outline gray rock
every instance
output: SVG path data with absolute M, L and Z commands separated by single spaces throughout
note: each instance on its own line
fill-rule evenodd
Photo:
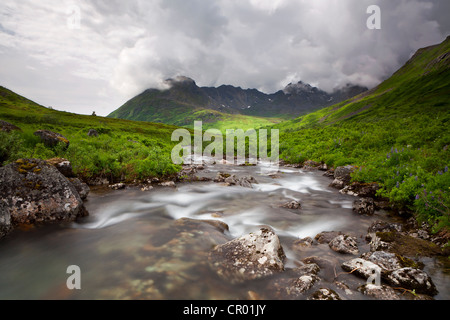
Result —
M 119 190 L 124 189 L 126 188 L 126 184 L 124 183 L 118 183 L 111 185 L 108 187 L 114 190 Z
M 329 247 L 333 250 L 340 253 L 347 254 L 355 254 L 355 255 L 359 253 L 359 250 L 357 245 L 356 238 L 348 235 L 339 235 L 329 242 Z
M 281 299 L 298 299 L 314 286 L 317 283 L 321 280 L 317 275 L 313 274 L 304 274 L 299 277 L 295 278 L 282 278 L 274 280 L 270 285 L 268 291 L 273 292 L 276 298 Z
M 91 129 L 89 130 L 87 135 L 90 137 L 97 137 L 99 136 L 98 132 L 94 129 Z
M 366 279 L 373 277 L 378 273 L 381 277 L 381 267 L 372 262 L 360 258 L 356 258 L 345 262 L 341 265 L 342 269 L 346 271 Z
M 8 208 L 6 203 L 1 200 L 0 201 L 0 239 L 7 235 L 10 230 L 12 229 L 10 212 Z
M 298 210 L 296 209 L 301 209 L 301 203 L 298 201 L 292 200 L 294 201 L 287 202 L 281 205 L 281 207 L 291 209 Z
M 379 300 L 400 300 L 399 296 L 395 291 L 394 289 L 388 286 L 384 285 L 365 284 L 359 287 L 358 288 L 358 292 L 359 291 L 365 295 L 367 295 Z
M 421 293 L 431 295 L 436 295 L 438 292 L 431 278 L 428 274 L 421 270 L 409 267 L 398 269 L 392 272 L 388 276 L 388 280 L 391 285 L 411 290 L 415 290 L 416 293 Z
M 67 159 L 61 158 L 52 158 L 45 161 L 49 164 L 52 165 L 58 169 L 64 176 L 70 178 L 75 177 L 71 163 Z
M 79 194 L 81 199 L 84 200 L 86 200 L 90 192 L 90 189 L 88 185 L 77 178 L 69 178 L 69 181 L 72 183 Z
M 326 288 L 321 288 L 312 294 L 308 299 L 309 300 L 342 300 L 338 294 L 334 291 L 330 289 Z
M 62 144 L 67 148 L 70 144 L 69 140 L 62 135 L 58 133 L 47 130 L 39 130 L 35 132 L 34 131 L 34 135 L 40 137 L 41 141 L 47 146 L 49 147 L 53 147 L 61 143 Z
M 323 231 L 315 236 L 315 240 L 320 244 L 325 243 L 327 244 L 337 236 L 342 234 L 341 232 L 333 231 Z
M 306 238 L 295 240 L 293 243 L 293 249 L 297 251 L 302 251 L 312 246 L 313 242 L 313 239 L 309 237 L 306 237 Z
M 0 121 L 0 131 L 8 132 L 15 131 L 23 131 L 20 128 L 8 122 L 1 120 Z
M 377 251 L 373 252 L 369 252 L 365 253 L 360 257 L 362 258 L 373 263 L 374 263 L 382 268 L 383 270 L 388 271 L 393 271 L 395 270 L 403 267 L 402 263 L 400 259 L 396 254 L 388 252 L 382 251 Z
M 344 182 L 345 184 L 349 184 L 351 180 L 351 173 L 357 168 L 354 166 L 349 165 L 345 166 L 337 167 L 334 172 L 334 178 Z
M 85 216 L 87 212 L 83 206 L 83 202 L 74 185 L 54 167 L 39 159 L 21 159 L 0 169 L 0 196 L 7 205 L 11 215 L 11 222 L 13 226 L 17 224 L 29 224 L 55 221 L 72 221 L 81 216 Z
M 362 199 L 355 200 L 353 204 L 353 212 L 354 212 L 361 215 L 365 214 L 368 215 L 373 215 L 375 211 L 374 199 L 370 198 L 360 198 Z
M 217 246 L 210 252 L 208 260 L 210 265 L 217 273 L 222 278 L 232 283 L 236 283 L 265 277 L 284 271 L 284 263 L 285 255 L 277 235 L 271 230 L 267 228 L 263 228 L 258 231 L 238 238 Z

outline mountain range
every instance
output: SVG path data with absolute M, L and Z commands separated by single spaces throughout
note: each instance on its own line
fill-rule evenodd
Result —
M 155 89 L 148 89 L 130 100 L 107 117 L 141 121 L 160 122 L 183 126 L 191 126 L 194 120 L 202 120 L 207 123 L 228 120 L 230 115 L 289 119 L 341 102 L 368 90 L 367 88 L 350 84 L 331 93 L 326 92 L 303 82 L 291 83 L 283 89 L 271 94 L 267 94 L 255 89 L 245 89 L 229 85 L 222 85 L 218 87 L 199 87 L 193 79 L 183 76 L 179 76 L 165 80 L 165 85 L 169 88 L 165 90 Z

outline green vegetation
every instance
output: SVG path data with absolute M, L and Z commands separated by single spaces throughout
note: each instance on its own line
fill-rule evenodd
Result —
M 349 100 L 313 113 L 273 126 L 280 129 L 280 157 L 292 163 L 301 163 L 307 160 L 322 161 L 334 167 L 350 164 L 360 167 L 353 175 L 353 180 L 363 182 L 377 182 L 381 187 L 379 195 L 389 198 L 393 206 L 400 210 L 408 209 L 414 212 L 419 221 L 427 221 L 436 231 L 450 228 L 450 173 L 448 169 L 450 162 L 450 37 L 444 43 L 419 50 L 411 60 L 391 77 L 374 89 Z
M 171 134 L 177 127 L 167 125 L 106 118 L 94 116 L 86 116 L 57 111 L 46 108 L 20 96 L 5 88 L 0 87 L 0 118 L 19 127 L 23 130 L 9 133 L 0 131 L 0 165 L 9 163 L 21 158 L 38 158 L 47 159 L 55 157 L 62 157 L 71 161 L 75 173 L 81 177 L 87 179 L 102 177 L 111 180 L 124 180 L 129 181 L 151 177 L 169 176 L 179 171 L 180 167 L 173 164 L 170 155 L 172 149 L 176 142 L 171 142 Z M 60 133 L 70 141 L 69 147 L 65 148 L 63 144 L 52 148 L 47 147 L 33 133 L 38 130 L 49 130 Z M 94 129 L 99 133 L 98 137 L 89 137 L 87 134 L 90 129 Z

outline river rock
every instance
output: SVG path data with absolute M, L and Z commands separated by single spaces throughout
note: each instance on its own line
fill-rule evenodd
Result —
M 351 174 L 356 168 L 356 167 L 349 165 L 345 166 L 337 167 L 334 171 L 334 179 L 335 179 L 331 184 L 330 186 L 336 188 L 341 189 L 350 183 L 351 179 Z
M 420 293 L 431 295 L 436 295 L 438 292 L 432 280 L 428 274 L 421 270 L 413 268 L 408 267 L 404 268 L 398 269 L 388 275 L 388 280 L 391 285 L 411 290 L 415 290 L 415 292 Z
M 371 235 L 370 247 L 371 251 L 377 251 L 382 250 L 398 254 L 402 256 L 410 257 L 423 256 L 433 256 L 446 254 L 440 247 L 433 242 L 414 237 L 395 231 L 389 232 L 377 232 Z
M 358 254 L 359 250 L 357 245 L 356 238 L 348 235 L 339 235 L 329 242 L 329 247 L 333 250 L 340 253 L 347 254 Z
M 328 288 L 321 288 L 312 294 L 308 299 L 309 300 L 342 300 L 338 294 L 334 291 Z
M 301 209 L 301 203 L 299 201 L 293 200 L 294 201 L 290 201 L 285 203 L 281 205 L 281 207 L 291 209 L 296 209 L 294 210 Z
M 110 188 L 114 190 L 121 190 L 126 188 L 126 184 L 124 183 L 115 183 L 117 184 L 109 185 L 109 189 Z
M 365 284 L 359 287 L 358 288 L 358 292 L 359 291 L 365 295 L 370 296 L 378 300 L 400 300 L 399 296 L 395 291 L 394 289 L 388 286 L 384 285 Z
M 20 128 L 8 122 L 1 120 L 0 121 L 0 131 L 8 132 L 15 131 L 23 131 Z
M 310 237 L 305 237 L 307 238 L 298 239 L 293 242 L 292 248 L 296 251 L 302 251 L 306 249 L 311 247 L 313 243 L 313 239 Z
M 337 236 L 342 234 L 341 232 L 333 231 L 323 231 L 315 236 L 315 240 L 320 244 L 325 243 L 327 244 Z
M 11 229 L 12 228 L 11 223 L 11 217 L 9 209 L 6 203 L 1 200 L 0 201 L 0 239 L 4 237 Z
M 47 162 L 47 163 L 54 166 L 55 167 L 65 176 L 69 178 L 75 177 L 71 163 L 69 160 L 62 158 L 52 158 L 45 161 Z
M 61 143 L 67 148 L 70 144 L 69 140 L 62 135 L 58 133 L 47 130 L 39 130 L 35 132 L 34 131 L 34 135 L 40 137 L 41 141 L 47 146 L 49 147 L 53 147 Z
M 370 198 L 360 198 L 362 199 L 355 200 L 353 204 L 353 212 L 354 212 L 361 215 L 365 214 L 368 215 L 373 215 L 375 211 L 374 199 Z
M 21 159 L 0 169 L 0 198 L 7 203 L 11 216 L 11 222 L 13 226 L 17 224 L 29 224 L 54 221 L 72 221 L 81 216 L 85 216 L 87 212 L 83 206 L 83 202 L 73 184 L 54 167 L 50 165 L 43 160 L 37 159 Z
M 241 237 L 215 247 L 210 253 L 208 260 L 212 268 L 216 271 L 219 276 L 232 283 L 236 283 L 268 276 L 284 271 L 284 263 L 285 255 L 277 235 L 271 230 L 267 228 L 263 228 L 258 231 Z
M 381 276 L 381 267 L 372 262 L 360 258 L 356 258 L 345 262 L 341 265 L 341 268 L 346 271 L 366 279 L 378 274 Z
M 382 268 L 383 275 L 387 272 L 392 271 L 405 267 L 423 268 L 423 264 L 421 262 L 417 262 L 408 258 L 395 253 L 388 252 L 382 251 L 376 251 L 374 252 L 367 252 L 361 255 L 361 258 L 372 262 L 376 264 Z
M 72 183 L 79 194 L 81 199 L 84 200 L 86 200 L 90 192 L 90 189 L 88 185 L 77 178 L 68 178 L 71 183 Z
M 321 280 L 315 273 L 311 273 L 309 274 L 305 274 L 295 278 L 281 278 L 273 280 L 269 285 L 267 291 L 274 295 L 275 298 L 280 299 L 298 299 L 309 290 L 317 283 Z

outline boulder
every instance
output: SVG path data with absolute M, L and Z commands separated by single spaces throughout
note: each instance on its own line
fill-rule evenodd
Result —
M 345 166 L 337 167 L 334 171 L 334 179 L 335 179 L 331 184 L 330 186 L 333 187 L 341 189 L 350 183 L 351 179 L 351 173 L 357 168 L 354 166 L 349 165 Z
M 238 178 L 235 174 L 231 175 L 226 173 L 220 172 L 218 172 L 215 179 L 214 178 L 214 182 L 220 182 L 225 183 L 229 186 L 237 185 L 240 186 L 244 187 L 251 188 L 253 183 L 257 184 L 258 183 L 254 177 L 250 176 L 246 176 Z
M 69 178 L 75 177 L 71 163 L 67 159 L 61 158 L 52 158 L 45 161 L 49 164 L 52 165 L 58 169 L 63 175 Z
M 406 268 L 397 269 L 388 275 L 388 280 L 391 285 L 394 286 L 410 290 L 414 290 L 416 293 L 420 293 L 427 294 L 432 296 L 438 293 L 437 289 L 429 275 L 423 271 L 415 268 L 406 267 Z
M 91 129 L 89 130 L 87 135 L 90 137 L 98 137 L 99 135 L 99 134 L 95 129 Z
M 360 198 L 362 199 L 355 200 L 353 204 L 353 212 L 354 212 L 361 215 L 373 215 L 375 211 L 374 199 L 370 198 Z
M 265 277 L 284 271 L 284 263 L 285 255 L 277 235 L 271 230 L 267 228 L 263 228 L 258 231 L 238 238 L 217 246 L 210 252 L 208 260 L 210 265 L 220 277 L 232 283 L 236 283 Z
M 11 217 L 10 212 L 7 205 L 4 201 L 0 200 L 0 239 L 7 235 L 7 233 L 11 230 L 12 226 L 11 225 Z
M 358 288 L 358 292 L 359 291 L 365 295 L 370 296 L 378 300 L 400 300 L 399 296 L 395 291 L 394 289 L 388 286 L 384 285 L 365 284 L 359 287 Z
M 56 146 L 61 143 L 67 148 L 70 144 L 69 140 L 62 135 L 58 133 L 47 130 L 39 130 L 35 132 L 34 131 L 34 135 L 40 137 L 41 141 L 48 147 L 52 147 Z
M 339 235 L 329 242 L 329 247 L 333 250 L 340 253 L 347 254 L 355 254 L 355 255 L 359 253 L 359 250 L 357 245 L 356 238 L 348 235 Z
M 21 159 L 4 167 L 0 168 L 0 196 L 7 205 L 10 212 L 12 225 L 23 224 L 30 224 L 46 222 L 68 221 L 72 221 L 81 216 L 85 216 L 87 212 L 84 207 L 83 202 L 74 185 L 55 168 L 44 161 L 39 159 Z
M 1 120 L 0 121 L 0 131 L 8 132 L 15 131 L 23 131 L 20 128 L 8 122 Z

